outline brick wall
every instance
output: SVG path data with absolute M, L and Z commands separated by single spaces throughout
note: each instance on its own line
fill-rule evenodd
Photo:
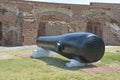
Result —
M 3 37 L 1 41 L 0 42 L 2 41 L 4 43 L 1 45 L 14 45 L 12 46 L 19 45 L 32 45 L 36 43 L 36 39 L 38 36 L 39 35 L 57 35 L 66 33 L 71 32 L 81 32 L 86 31 L 88 21 L 95 21 L 105 24 L 105 22 L 111 22 L 112 18 L 116 20 L 118 23 L 116 24 L 119 24 L 119 19 L 120 21 L 119 14 L 119 9 L 120 5 L 118 4 L 112 4 L 92 3 L 91 5 L 87 5 L 69 4 L 61 4 L 53 3 L 35 2 L 26 1 L 12 0 L 1 0 L 0 3 L 0 21 L 2 24 L 2 29 Z M 116 42 L 116 36 L 112 33 L 111 32 L 109 28 L 105 26 L 103 26 L 103 40 L 104 40 L 106 44 L 112 45 L 116 45 L 116 44 L 120 45 L 120 41 Z M 39 28 L 42 26 L 41 22 L 43 22 L 45 23 L 44 27 Z M 12 44 L 7 43 L 6 38 Z M 11 36 L 13 37 L 8 37 Z
M 103 38 L 106 44 L 109 45 L 120 45 L 119 42 L 120 44 L 119 38 L 118 40 L 118 36 L 117 38 L 112 31 L 112 29 L 110 27 L 111 23 L 106 22 L 106 23 L 103 28 L 103 37 L 105 38 Z
M 37 34 L 38 28 L 36 25 L 36 23 L 25 21 L 23 22 L 22 31 L 23 45 L 32 45 L 36 43 Z

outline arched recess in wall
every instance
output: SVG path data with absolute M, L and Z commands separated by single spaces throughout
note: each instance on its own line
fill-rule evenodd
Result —
M 86 31 L 92 33 L 93 33 L 101 37 L 102 39 L 103 37 L 103 28 L 101 23 L 99 22 L 92 21 L 88 21 L 87 24 L 87 26 Z
M 2 44 L 2 36 L 3 38 L 2 33 L 2 22 L 0 22 L 0 47 Z
M 17 38 L 17 36 L 16 31 L 11 30 L 11 32 L 10 30 L 7 34 L 6 32 L 6 38 L 4 38 L 4 45 L 7 46 L 16 46 L 17 42 L 16 44 Z
M 68 28 L 69 24 L 68 23 L 70 22 L 71 18 L 69 15 L 59 12 L 53 11 L 47 11 L 49 12 L 44 12 L 40 14 L 39 15 L 39 23 L 38 36 L 45 35 L 57 35 L 61 34 L 66 33 L 68 32 Z
M 44 12 L 40 14 L 39 15 L 39 20 L 42 21 L 59 21 L 70 22 L 71 18 L 72 17 L 67 14 L 65 14 L 60 12 L 54 11 L 47 11 L 49 12 Z

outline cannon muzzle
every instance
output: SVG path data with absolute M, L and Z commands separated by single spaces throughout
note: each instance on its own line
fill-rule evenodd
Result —
M 105 46 L 103 40 L 98 36 L 94 34 L 85 32 L 77 32 L 75 33 L 70 33 L 57 36 L 42 36 L 38 37 L 37 41 L 36 41 L 38 46 L 48 50 L 51 50 L 56 52 L 61 55 L 70 59 L 75 59 L 79 61 L 81 61 L 81 60 L 85 63 L 97 62 L 98 61 L 103 57 L 105 49 Z

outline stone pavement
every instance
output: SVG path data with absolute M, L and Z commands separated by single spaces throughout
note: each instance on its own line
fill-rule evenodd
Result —
M 12 47 L 8 47 L 0 46 L 0 51 L 4 51 L 15 50 L 20 50 L 33 49 L 38 47 L 35 45 L 27 45 L 25 46 L 20 46 Z
M 34 49 L 39 48 L 35 45 L 29 45 L 25 46 L 21 46 L 11 47 L 0 46 L 0 60 L 3 59 L 10 59 L 15 57 L 17 55 L 5 54 L 1 53 L 2 51 L 6 51 L 19 50 L 23 50 Z M 32 52 L 30 53 L 22 53 L 23 55 L 21 56 L 25 56 L 28 57 L 29 55 L 29 58 L 32 54 Z M 19 54 L 18 53 L 18 55 L 19 55 Z

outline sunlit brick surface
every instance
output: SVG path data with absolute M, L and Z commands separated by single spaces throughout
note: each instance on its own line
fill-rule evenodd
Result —
M 33 53 L 30 52 L 26 53 L 21 53 L 15 55 L 17 56 L 27 58 L 31 58 L 32 54 Z
M 91 68 L 85 68 L 80 70 L 83 71 L 91 73 L 103 73 L 116 72 L 120 72 L 120 67 L 112 67 L 107 66 L 103 67 L 99 67 Z

